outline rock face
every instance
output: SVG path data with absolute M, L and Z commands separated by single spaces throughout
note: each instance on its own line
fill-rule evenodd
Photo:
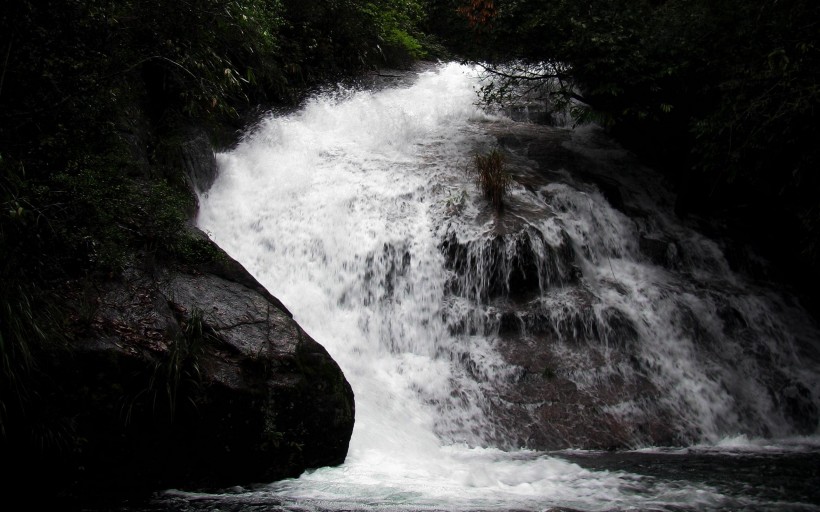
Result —
M 322 346 L 308 336 L 278 301 L 267 293 L 240 265 L 220 252 L 215 264 L 183 269 L 155 265 L 151 268 L 130 268 L 118 279 L 103 281 L 88 301 L 94 305 L 86 315 L 74 318 L 74 328 L 84 334 L 73 344 L 70 356 L 55 355 L 49 374 L 60 384 L 60 395 L 54 406 L 72 418 L 72 437 L 83 440 L 62 463 L 86 492 L 102 488 L 221 487 L 295 477 L 307 468 L 343 463 L 354 423 L 354 402 L 352 390 L 339 368 Z
M 486 314 L 466 321 L 452 322 L 451 327 L 456 332 L 494 336 L 498 353 L 514 370 L 486 394 L 486 411 L 498 429 L 494 442 L 502 446 L 538 449 L 614 449 L 643 444 L 669 445 L 678 442 L 668 413 L 655 405 L 661 392 L 642 372 L 637 359 L 632 356 L 641 342 L 633 322 L 618 309 L 595 306 L 596 298 L 585 285 L 572 244 L 565 233 L 549 243 L 540 232 L 528 226 L 520 230 L 462 243 L 452 234 L 440 246 L 452 275 L 449 291 L 456 296 L 486 304 Z M 616 411 L 625 403 L 640 403 L 641 417 L 625 418 Z
M 198 193 L 206 192 L 217 178 L 218 169 L 212 146 L 206 133 L 202 129 L 190 128 L 184 141 L 180 146 L 178 158 L 184 171 L 185 176 L 190 187 Z
M 756 438 L 816 434 L 820 417 L 817 396 L 818 331 L 807 314 L 791 298 L 750 274 L 732 273 L 722 245 L 732 247 L 731 240 L 709 240 L 674 214 L 674 195 L 657 175 L 641 167 L 631 156 L 594 132 L 573 132 L 525 123 L 498 123 L 495 134 L 516 185 L 505 201 L 504 214 L 495 216 L 485 201 L 451 216 L 438 244 L 449 274 L 445 320 L 454 335 L 488 337 L 502 363 L 488 362 L 465 351 L 458 360 L 477 381 L 493 383 L 482 388 L 482 407 L 490 422 L 489 442 L 504 447 L 540 449 L 618 449 L 651 446 L 689 445 L 740 433 Z

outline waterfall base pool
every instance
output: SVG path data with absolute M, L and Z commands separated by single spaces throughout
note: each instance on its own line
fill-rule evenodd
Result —
M 186 511 L 191 512 L 326 512 L 345 510 L 356 511 L 555 510 L 565 511 L 582 510 L 616 511 L 625 510 L 677 511 L 698 510 L 820 511 L 820 450 L 790 447 L 653 450 L 630 452 L 558 452 L 547 454 L 517 454 L 520 462 L 530 458 L 549 457 L 575 464 L 606 480 L 614 474 L 624 475 L 618 494 L 585 503 L 541 495 L 509 501 L 500 495 L 479 500 L 467 500 L 464 495 L 440 496 L 437 502 L 416 502 L 417 495 L 411 489 L 376 496 L 372 488 L 376 483 L 362 481 L 359 488 L 349 487 L 347 496 L 323 497 L 297 497 L 281 491 L 289 487 L 289 482 L 232 489 L 210 493 L 199 493 L 171 490 L 158 494 L 149 502 L 86 507 L 85 510 L 118 510 L 124 512 Z

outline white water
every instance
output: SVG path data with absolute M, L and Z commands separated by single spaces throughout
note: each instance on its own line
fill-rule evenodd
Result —
M 350 92 L 316 97 L 293 115 L 266 118 L 233 152 L 219 154 L 220 177 L 202 201 L 198 224 L 291 310 L 299 324 L 328 350 L 342 368 L 356 395 L 356 422 L 347 460 L 342 467 L 321 469 L 252 493 L 315 509 L 439 508 L 444 509 L 542 509 L 558 505 L 594 510 L 622 507 L 653 508 L 677 503 L 696 508 L 725 504 L 727 499 L 711 488 L 659 482 L 620 472 L 588 471 L 572 463 L 527 451 L 502 451 L 488 445 L 505 434 L 488 417 L 488 395 L 515 372 L 496 352 L 494 335 L 450 334 L 454 314 L 476 314 L 466 298 L 449 295 L 447 285 L 452 276 L 439 249 L 454 207 L 463 219 L 473 219 L 465 238 L 478 237 L 492 224 L 472 200 L 462 201 L 463 193 L 479 197 L 465 171 L 473 151 L 493 144 L 484 127 L 495 120 L 475 107 L 474 78 L 470 69 L 451 64 L 421 74 L 412 86 L 373 92 Z M 662 292 L 662 287 L 646 291 L 642 283 L 663 281 L 648 267 L 634 264 L 624 243 L 635 237 L 612 228 L 604 232 L 605 240 L 590 241 L 590 226 L 607 220 L 581 217 L 563 224 L 576 247 L 592 246 L 583 275 L 617 306 L 639 316 L 635 319 L 648 336 L 663 334 L 665 327 L 651 324 L 664 314 L 655 312 L 669 303 L 651 294 Z M 644 355 L 662 366 L 681 394 L 666 399 L 683 403 L 685 418 L 701 418 L 706 440 L 720 439 L 725 409 L 733 426 L 731 397 L 705 378 L 689 343 L 663 344 L 668 353 Z M 558 183 L 546 191 L 570 209 L 596 215 L 589 199 Z M 601 284 L 611 277 L 634 291 L 619 295 Z M 647 314 L 633 303 L 623 304 L 625 295 L 647 299 Z M 701 389 L 697 397 L 683 391 Z

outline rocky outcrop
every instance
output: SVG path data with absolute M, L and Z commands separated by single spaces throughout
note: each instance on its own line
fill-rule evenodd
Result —
M 485 436 L 497 446 L 538 449 L 618 449 L 652 446 L 689 445 L 740 433 L 753 437 L 781 437 L 816 433 L 820 414 L 814 387 L 818 330 L 791 296 L 774 290 L 758 269 L 767 263 L 752 253 L 739 262 L 746 273 L 732 272 L 724 247 L 738 247 L 729 239 L 708 240 L 674 214 L 675 197 L 665 182 L 595 131 L 567 131 L 525 123 L 499 123 L 493 129 L 515 183 L 503 215 L 484 215 L 485 204 L 477 202 L 478 217 L 451 216 L 438 245 L 448 273 L 444 317 L 450 332 L 458 336 L 488 336 L 500 361 L 487 361 L 465 349 L 455 359 L 477 382 L 491 380 L 492 385 L 482 387 L 481 407 L 493 426 Z
M 211 143 L 207 134 L 203 129 L 190 128 L 185 135 L 184 140 L 180 145 L 178 158 L 189 186 L 198 193 L 206 192 L 217 178 L 218 169 Z
M 506 363 L 514 368 L 505 381 L 485 392 L 485 411 L 493 420 L 498 432 L 492 441 L 503 446 L 537 449 L 561 449 L 570 447 L 590 449 L 613 449 L 645 444 L 670 445 L 677 441 L 672 421 L 666 411 L 655 405 L 661 391 L 646 378 L 638 360 L 632 356 L 641 340 L 632 321 L 617 308 L 596 306 L 596 298 L 584 283 L 574 246 L 564 230 L 550 242 L 530 225 L 516 231 L 461 243 L 453 232 L 440 245 L 447 267 L 452 273 L 448 293 L 480 304 L 477 315 L 468 321 L 459 320 L 457 311 L 450 325 L 452 332 L 491 335 L 496 341 L 495 348 Z
M 496 235 L 490 239 L 482 239 L 463 242 L 452 232 L 440 243 L 440 249 L 444 255 L 446 267 L 454 273 L 448 288 L 456 294 L 475 300 L 484 301 L 499 297 L 505 297 L 519 302 L 537 296 L 541 290 L 578 280 L 578 270 L 574 265 L 574 255 L 569 239 L 565 233 L 561 233 L 561 241 L 554 246 L 547 242 L 542 232 L 526 227 L 516 232 Z
M 475 304 L 476 310 L 465 320 L 461 309 L 453 311 L 449 320 L 450 330 L 457 334 L 481 334 L 493 337 L 495 350 L 513 370 L 494 386 L 485 390 L 483 407 L 496 428 L 492 442 L 513 448 L 550 449 L 576 448 L 601 449 L 623 448 L 640 444 L 671 444 L 675 441 L 672 423 L 662 409 L 652 406 L 660 392 L 643 374 L 632 354 L 639 339 L 632 321 L 618 309 L 601 307 L 583 279 L 582 257 L 563 224 L 556 221 L 550 234 L 541 228 L 552 213 L 533 213 L 531 209 L 517 218 L 541 215 L 535 223 L 520 222 L 498 217 L 491 235 L 461 241 L 456 230 L 449 231 L 439 245 L 446 267 L 451 272 L 447 293 Z M 531 190 L 542 190 L 546 184 L 543 176 L 532 173 L 522 177 Z M 573 162 L 572 158 L 562 156 L 558 138 L 551 146 L 547 156 L 558 155 L 560 163 Z M 627 418 L 622 411 L 625 407 L 639 412 Z M 516 205 L 512 204 L 509 211 L 516 217 Z M 498 137 L 509 144 L 517 141 Z
M 354 423 L 354 400 L 351 388 L 329 353 L 301 329 L 288 312 L 237 263 L 212 245 L 215 256 L 211 263 L 185 268 L 155 263 L 129 267 L 119 278 L 100 280 L 81 297 L 71 296 L 66 299 L 77 306 L 70 329 L 76 336 L 68 354 L 54 354 L 45 372 L 58 384 L 51 402 L 53 418 L 70 418 L 71 453 L 59 456 L 62 471 L 74 480 L 66 483 L 70 492 L 97 493 L 106 490 L 218 487 L 269 481 L 298 475 L 307 468 L 343 463 Z

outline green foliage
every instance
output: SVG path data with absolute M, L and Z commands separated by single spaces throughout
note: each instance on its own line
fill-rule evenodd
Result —
M 122 35 L 123 43 L 131 54 L 138 47 L 137 56 L 142 57 L 131 64 L 141 68 L 149 89 L 156 100 L 168 102 L 171 106 L 197 118 L 213 115 L 235 116 L 237 106 L 248 101 L 249 95 L 260 83 L 270 85 L 280 81 L 281 77 L 273 59 L 279 47 L 278 32 L 282 23 L 280 3 L 276 1 L 250 0 L 227 2 L 223 0 L 197 0 L 178 5 L 171 9 L 160 3 L 127 2 L 118 4 L 109 21 L 121 29 L 116 32 Z
M 7 435 L 13 430 L 17 436 L 24 430 L 38 429 L 30 433 L 36 437 L 39 432 L 47 437 L 53 433 L 37 421 L 37 414 L 34 405 L 39 399 L 43 380 L 38 367 L 38 355 L 45 343 L 54 343 L 59 337 L 55 330 L 59 322 L 59 316 L 54 307 L 45 302 L 42 294 L 27 288 L 19 282 L 7 281 L 0 289 L 0 447 L 4 443 Z M 40 446 L 42 439 L 31 438 Z
M 201 372 L 199 363 L 207 342 L 212 337 L 204 321 L 203 312 L 195 307 L 190 313 L 189 317 L 184 321 L 182 335 L 171 344 L 166 359 L 158 365 L 151 382 L 154 387 L 163 387 L 168 403 L 171 421 L 175 414 L 179 397 L 183 396 L 195 407 L 193 400 L 193 392 L 198 390 L 201 380 Z
M 9 289 L 3 288 L 0 303 L 0 438 L 5 437 L 9 410 L 23 408 L 25 403 L 29 398 L 30 389 L 28 380 L 34 365 L 34 357 L 32 353 L 32 339 L 42 338 L 42 331 L 34 316 L 28 294 L 18 287 Z
M 283 59 L 282 68 L 289 83 L 298 84 L 308 84 L 323 80 L 336 78 L 351 71 L 363 70 L 375 67 L 402 65 L 425 54 L 422 35 L 418 28 L 424 14 L 422 2 L 415 0 L 372 0 L 368 1 L 348 0 L 282 0 L 285 20 L 281 33 L 282 43 L 280 55 Z
M 187 230 L 178 235 L 172 243 L 169 249 L 175 258 L 182 263 L 188 265 L 195 265 L 225 262 L 226 254 L 217 247 L 207 236 Z
M 422 5 L 415 1 L 383 0 L 375 2 L 367 2 L 361 7 L 362 11 L 378 29 L 377 35 L 382 53 L 388 61 L 401 62 L 422 58 L 427 54 L 418 38 L 416 28 L 423 17 Z
M 399 49 L 412 59 L 419 59 L 425 57 L 426 53 L 423 48 L 421 42 L 413 36 L 398 28 L 393 28 L 384 38 L 386 43 L 391 46 Z
M 195 307 L 187 317 L 180 316 L 182 329 L 181 333 L 169 343 L 167 352 L 155 363 L 146 388 L 141 390 L 129 400 L 124 409 L 124 421 L 127 426 L 130 422 L 133 410 L 140 404 L 147 404 L 157 420 L 166 412 L 169 423 L 173 423 L 177 413 L 180 399 L 185 400 L 185 404 L 196 410 L 196 394 L 200 390 L 201 378 L 200 360 L 208 341 L 213 338 L 209 327 L 205 324 L 202 311 Z
M 455 193 L 450 195 L 445 201 L 445 210 L 448 216 L 455 215 L 462 211 L 466 202 L 467 194 L 466 190 L 462 190 L 458 193 Z
M 474 164 L 477 183 L 485 196 L 499 213 L 504 209 L 503 199 L 511 185 L 512 181 L 511 177 L 504 167 L 503 156 L 496 148 L 485 155 L 476 154 L 474 158 Z

